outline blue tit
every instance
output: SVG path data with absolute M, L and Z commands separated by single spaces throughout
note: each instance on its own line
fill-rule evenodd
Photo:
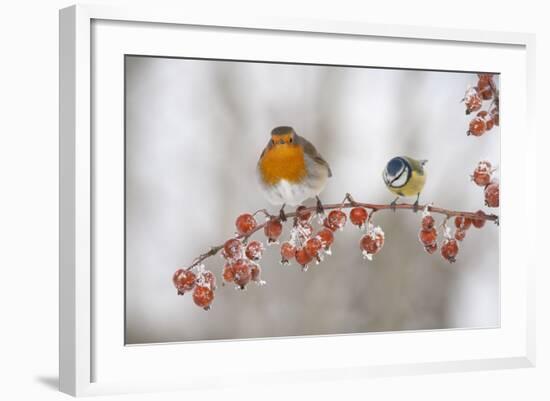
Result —
M 390 205 L 395 206 L 399 197 L 404 197 L 417 196 L 416 201 L 414 204 L 414 211 L 416 212 L 418 208 L 419 197 L 426 180 L 426 174 L 424 170 L 424 166 L 428 160 L 418 160 L 405 156 L 393 157 L 387 164 L 382 174 L 384 182 L 389 190 L 398 196 Z

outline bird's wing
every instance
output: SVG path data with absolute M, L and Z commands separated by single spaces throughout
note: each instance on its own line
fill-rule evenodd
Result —
M 320 155 L 313 144 L 303 137 L 297 135 L 298 139 L 298 142 L 304 147 L 304 151 L 312 157 L 314 161 L 318 162 L 319 164 L 324 165 L 328 170 L 328 174 L 330 178 L 332 176 L 332 172 L 328 162 Z

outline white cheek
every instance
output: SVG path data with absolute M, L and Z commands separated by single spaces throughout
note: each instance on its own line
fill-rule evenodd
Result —
M 407 180 L 407 174 L 405 171 L 398 179 L 391 184 L 392 187 L 400 187 L 406 184 Z

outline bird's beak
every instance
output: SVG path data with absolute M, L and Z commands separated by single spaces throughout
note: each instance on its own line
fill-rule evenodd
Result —
M 285 143 L 284 139 L 280 139 L 279 142 L 279 144 L 282 144 L 280 145 L 284 144 L 285 144 Z

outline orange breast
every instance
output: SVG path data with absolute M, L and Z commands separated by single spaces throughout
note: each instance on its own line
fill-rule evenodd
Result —
M 264 182 L 272 186 L 283 179 L 293 183 L 300 182 L 306 175 L 306 170 L 303 149 L 299 146 L 286 144 L 284 145 L 278 145 L 266 151 L 259 164 L 259 168 Z

